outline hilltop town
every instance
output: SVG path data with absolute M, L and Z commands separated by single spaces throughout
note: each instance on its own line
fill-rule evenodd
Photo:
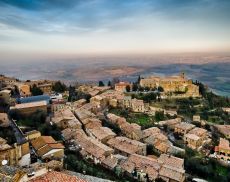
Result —
M 148 182 L 150 181 L 171 182 L 198 181 L 230 181 L 230 157 L 230 98 L 216 95 L 200 82 L 187 79 L 184 73 L 165 77 L 161 77 L 153 75 L 145 78 L 140 76 L 132 83 L 115 78 L 107 83 L 100 81 L 96 84 L 82 84 L 66 86 L 63 82 L 52 80 L 24 80 L 0 75 L 0 181 L 14 181 L 18 182 L 31 181 L 35 182 L 56 180 L 61 181 L 136 181 Z

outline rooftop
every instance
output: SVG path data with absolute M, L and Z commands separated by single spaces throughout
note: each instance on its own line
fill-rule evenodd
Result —
M 134 154 L 130 156 L 125 162 L 121 164 L 121 168 L 130 173 L 131 173 L 136 169 L 137 171 L 141 171 L 147 173 L 148 173 L 149 178 L 152 180 L 156 179 L 158 176 L 158 171 L 160 170 L 161 164 L 155 159 L 148 157 L 140 155 Z
M 46 106 L 47 104 L 47 102 L 45 101 L 40 101 L 36 102 L 32 102 L 28 103 L 17 104 L 13 107 L 10 107 L 10 109 L 18 109 L 29 108 L 42 106 Z
M 116 135 L 110 128 L 106 127 L 96 127 L 88 130 L 94 135 L 94 136 L 100 140 L 102 140 L 108 137 L 109 136 L 116 136 Z
M 48 136 L 41 136 L 37 138 L 32 141 L 31 142 L 31 143 L 33 147 L 36 151 L 39 156 L 42 156 L 53 149 L 64 149 L 64 146 L 60 143 L 59 143 L 52 138 L 54 137 Z
M 49 172 L 41 176 L 35 178 L 29 181 L 34 182 L 58 182 L 56 181 L 61 182 L 86 182 L 85 180 L 78 178 L 80 177 L 73 176 L 60 172 L 54 171 L 50 171 L 52 172 Z
M 183 136 L 186 138 L 188 138 L 192 140 L 198 141 L 200 138 L 200 137 L 194 134 L 193 134 L 188 133 Z
M 189 134 L 193 134 L 199 136 L 200 137 L 208 132 L 207 131 L 207 130 L 202 128 L 196 127 L 194 128 L 190 131 L 189 130 Z
M 17 99 L 19 100 L 16 102 L 21 103 L 28 103 L 42 101 L 46 101 L 47 103 L 48 104 L 50 100 L 50 96 L 46 95 L 37 95 L 39 96 L 34 96 Z
M 195 125 L 189 123 L 183 122 L 182 122 L 178 124 L 177 123 L 176 128 L 183 130 L 187 130 L 185 131 L 190 130 L 196 127 L 195 126 Z
M 230 150 L 229 141 L 223 138 L 220 138 L 219 147 L 219 148 L 223 149 Z
M 112 147 L 124 152 L 128 153 L 129 154 L 133 154 L 139 152 L 144 148 L 142 147 L 146 147 L 146 144 L 142 143 L 138 141 L 129 139 L 130 138 L 122 137 L 116 137 L 111 139 L 107 142 L 109 146 L 113 146 Z

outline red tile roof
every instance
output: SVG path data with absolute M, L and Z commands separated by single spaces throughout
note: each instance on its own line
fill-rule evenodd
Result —
M 33 182 L 86 182 L 86 181 L 75 176 L 71 176 L 64 173 L 53 171 L 51 172 L 49 172 L 45 174 L 29 181 Z

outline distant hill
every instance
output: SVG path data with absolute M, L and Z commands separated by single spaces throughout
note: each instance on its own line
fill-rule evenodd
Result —
M 215 92 L 222 95 L 230 96 L 230 57 L 221 55 L 213 56 L 193 55 L 186 55 L 188 56 L 180 55 L 175 56 L 157 56 L 153 57 L 149 56 L 137 57 L 117 57 L 81 58 L 69 60 L 30 61 L 22 62 L 0 62 L 0 74 L 4 74 L 8 76 L 13 76 L 25 80 L 46 79 L 61 80 L 67 83 L 77 82 L 95 82 L 99 80 L 107 81 L 115 77 L 119 77 L 124 80 L 135 81 L 138 75 L 146 76 L 151 74 L 164 75 L 171 75 L 178 74 L 182 71 L 185 72 L 188 77 L 194 80 L 198 80 L 209 86 Z

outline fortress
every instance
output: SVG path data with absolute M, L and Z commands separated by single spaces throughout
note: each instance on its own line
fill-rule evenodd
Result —
M 198 97 L 200 96 L 199 91 L 199 86 L 196 85 L 192 83 L 192 80 L 186 79 L 184 73 L 179 74 L 181 75 L 175 76 L 160 77 L 158 76 L 150 76 L 146 78 L 141 79 L 140 82 L 140 86 L 144 87 L 155 88 L 161 87 L 163 88 L 165 93 L 167 94 L 170 93 L 173 95 L 175 95 L 185 97 Z

